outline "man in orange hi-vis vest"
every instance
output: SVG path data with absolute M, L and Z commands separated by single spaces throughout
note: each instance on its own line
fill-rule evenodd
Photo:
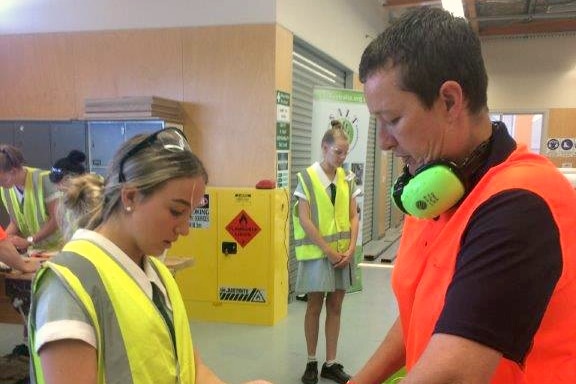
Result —
M 483 61 L 480 42 L 466 21 L 440 9 L 420 8 L 405 14 L 373 41 L 364 51 L 359 70 L 369 110 L 377 118 L 380 147 L 402 158 L 405 164 L 404 172 L 395 183 L 392 194 L 395 204 L 407 214 L 392 279 L 400 315 L 371 358 L 348 382 L 355 384 L 379 384 L 404 366 L 407 372 L 402 383 L 576 384 L 576 192 L 550 161 L 517 144 L 501 122 L 491 122 L 487 105 L 487 76 Z

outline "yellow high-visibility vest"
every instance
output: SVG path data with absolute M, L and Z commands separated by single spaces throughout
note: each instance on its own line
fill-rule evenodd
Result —
M 27 171 L 24 187 L 24 195 L 22 204 L 17 195 L 15 188 L 1 188 L 1 197 L 4 205 L 9 215 L 15 222 L 22 237 L 34 236 L 49 219 L 44 200 L 44 195 L 43 180 L 48 177 L 49 172 L 34 168 L 24 167 Z M 46 250 L 56 250 L 60 248 L 62 244 L 62 238 L 59 230 L 46 238 L 34 245 L 39 249 Z
M 311 221 L 319 231 L 325 241 L 329 243 L 331 247 L 339 252 L 347 251 L 350 243 L 351 229 L 350 217 L 351 181 L 347 180 L 345 169 L 339 167 L 336 172 L 336 199 L 333 205 L 318 175 L 312 165 L 303 172 L 297 174 L 310 206 Z M 300 223 L 298 215 L 298 201 L 293 208 L 293 226 L 295 245 L 295 253 L 297 260 L 311 260 L 326 257 L 322 250 L 308 238 Z
M 90 319 L 96 333 L 99 384 L 125 383 L 142 384 L 195 384 L 195 365 L 192 340 L 185 308 L 175 280 L 162 262 L 153 257 L 150 258 L 151 264 L 164 284 L 173 310 L 174 345 L 169 326 L 157 307 L 132 277 L 105 251 L 93 242 L 86 240 L 73 240 L 64 247 L 62 252 L 45 264 L 38 272 L 33 283 L 32 290 L 33 299 L 28 321 L 32 368 L 32 378 L 36 384 L 44 384 L 44 379 L 40 359 L 34 348 L 35 342 L 35 314 L 36 310 L 34 295 L 46 270 L 51 269 L 60 280 L 75 297 Z

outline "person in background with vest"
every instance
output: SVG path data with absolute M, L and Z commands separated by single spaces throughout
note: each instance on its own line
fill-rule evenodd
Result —
M 303 384 L 315 384 L 318 380 L 318 370 L 316 354 L 318 340 L 320 316 L 325 301 L 326 311 L 325 327 L 326 349 L 326 360 L 320 372 L 320 376 L 343 384 L 350 378 L 336 358 L 340 326 L 341 309 L 345 293 L 354 282 L 354 256 L 359 224 L 359 220 L 355 198 L 362 192 L 354 184 L 354 174 L 345 171 L 342 167 L 349 150 L 349 140 L 339 121 L 334 120 L 322 138 L 321 145 L 323 160 L 315 163 L 302 172 L 298 173 L 298 185 L 294 194 L 297 200 L 293 208 L 293 221 L 296 257 L 299 262 L 296 285 L 296 294 L 307 294 L 307 308 L 304 321 L 304 329 L 307 347 L 308 361 L 302 379 Z
M 392 284 L 399 308 L 399 317 L 373 355 L 349 383 L 358 384 L 380 384 L 404 365 L 408 371 L 402 383 L 576 384 L 576 193 L 566 179 L 549 160 L 516 143 L 502 122 L 491 122 L 487 102 L 487 77 L 479 39 L 465 19 L 455 17 L 443 9 L 422 7 L 406 13 L 369 44 L 362 56 L 359 72 L 369 110 L 377 120 L 380 149 L 392 151 L 405 162 L 405 170 L 393 188 L 394 202 L 407 213 L 392 276 Z
M 10 217 L 10 222 L 6 230 L 10 240 L 20 252 L 24 252 L 30 247 L 47 251 L 56 250 L 61 247 L 61 237 L 56 220 L 55 212 L 57 201 L 57 191 L 54 185 L 49 180 L 48 171 L 24 166 L 24 159 L 22 153 L 18 148 L 8 145 L 0 145 L 0 192 L 3 203 Z
M 86 172 L 85 164 L 86 156 L 84 152 L 77 150 L 71 150 L 67 156 L 59 159 L 55 162 L 51 169 L 49 176 L 50 181 L 59 186 L 59 189 L 63 188 L 67 180 L 72 177 L 81 175 Z
M 165 265 L 155 257 L 171 246 L 181 236 L 188 235 L 190 214 L 203 200 L 208 176 L 200 160 L 192 153 L 182 132 L 174 128 L 167 128 L 150 135 L 139 135 L 124 143 L 111 162 L 105 183 L 89 174 L 73 178 L 66 189 L 64 198 L 79 215 L 86 215 L 74 223 L 80 227 L 60 253 L 44 264 L 37 273 L 32 288 L 32 302 L 29 319 L 29 334 L 33 383 L 60 384 L 126 384 L 222 384 L 221 380 L 203 363 L 193 346 L 186 310 L 175 280 Z M 268 384 L 264 380 L 253 384 Z
M 86 174 L 85 160 L 86 162 L 86 156 L 84 152 L 77 150 L 71 150 L 66 157 L 58 159 L 52 166 L 49 176 L 50 180 L 56 185 L 59 193 L 59 197 L 57 207 L 57 222 L 64 241 L 68 241 L 76 229 L 84 227 L 76 225 L 76 220 L 82 220 L 81 218 L 86 217 L 86 208 L 95 206 L 94 199 L 90 199 L 86 202 L 80 201 L 75 197 L 72 199 L 67 199 L 68 204 L 63 203 L 63 197 L 66 193 L 69 184 L 73 182 L 76 177 Z M 89 193 L 94 189 L 99 189 L 102 187 L 103 179 L 99 182 L 91 179 L 93 177 L 101 179 L 100 175 L 96 175 L 88 177 L 89 183 L 94 182 L 94 188 L 86 190 L 76 188 L 72 188 L 75 193 Z M 82 183 L 87 188 L 88 183 Z M 94 198 L 101 198 L 98 194 Z M 90 194 L 87 196 L 94 196 Z M 66 206 L 71 204 L 73 206 Z

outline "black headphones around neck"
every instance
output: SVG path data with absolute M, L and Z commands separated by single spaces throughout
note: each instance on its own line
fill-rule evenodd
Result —
M 398 177 L 393 186 L 391 192 L 394 203 L 404 213 L 422 219 L 429 219 L 434 218 L 454 207 L 469 191 L 472 186 L 470 178 L 476 173 L 485 162 L 490 152 L 492 137 L 481 143 L 460 166 L 453 162 L 445 160 L 440 160 L 425 164 L 417 169 L 412 176 L 409 172 L 408 165 L 404 166 L 403 173 Z

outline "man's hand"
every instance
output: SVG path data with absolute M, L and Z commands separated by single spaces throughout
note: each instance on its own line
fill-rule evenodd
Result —
M 12 235 L 8 237 L 10 241 L 14 246 L 15 248 L 21 252 L 25 252 L 28 248 L 30 244 L 28 242 L 26 239 L 17 235 Z

